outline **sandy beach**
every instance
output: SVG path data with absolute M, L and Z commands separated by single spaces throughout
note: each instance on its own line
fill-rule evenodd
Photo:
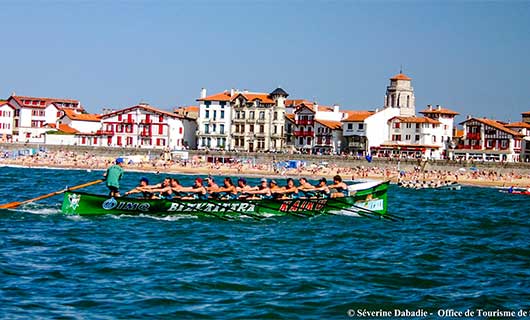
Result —
M 367 179 L 390 180 L 396 184 L 399 178 L 402 181 L 455 181 L 461 184 L 466 185 L 496 187 L 530 187 L 530 174 L 526 172 L 518 172 L 517 170 L 501 173 L 496 170 L 470 170 L 450 168 L 430 170 L 418 166 L 410 169 L 399 169 L 395 163 L 382 166 L 368 166 L 340 167 L 332 164 L 328 166 L 318 166 L 314 165 L 296 169 L 277 168 L 272 164 L 255 164 L 243 161 L 228 164 L 216 163 L 208 163 L 197 161 L 166 161 L 159 158 L 147 162 L 129 163 L 124 166 L 125 171 L 134 171 L 175 174 L 220 175 L 237 176 L 272 177 L 280 179 L 290 177 L 306 177 L 316 179 L 322 177 L 329 178 L 338 174 L 347 180 Z M 103 170 L 112 164 L 115 159 L 110 157 L 98 156 L 87 153 L 81 155 L 65 151 L 60 151 L 14 158 L 0 158 L 0 165 L 34 168 L 43 168 Z

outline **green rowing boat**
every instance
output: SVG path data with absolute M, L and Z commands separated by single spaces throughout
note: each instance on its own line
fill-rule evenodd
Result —
M 223 200 L 209 199 L 205 200 L 197 199 L 190 200 L 174 199 L 143 199 L 123 197 L 118 198 L 79 192 L 66 191 L 62 205 L 62 213 L 69 215 L 93 215 L 116 214 L 139 215 L 139 214 L 164 216 L 171 215 L 191 215 L 203 217 L 236 218 L 241 216 L 262 217 L 274 215 L 286 215 L 311 216 L 344 210 L 351 212 L 357 212 L 362 215 L 372 214 L 370 215 L 384 216 L 387 212 L 387 193 L 389 182 L 366 182 L 354 184 L 348 187 L 349 195 L 345 197 L 335 198 L 309 198 L 287 199 L 245 199 Z

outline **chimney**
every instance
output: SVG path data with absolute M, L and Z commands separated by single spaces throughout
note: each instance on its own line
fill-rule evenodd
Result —
M 233 87 L 230 91 L 230 95 L 231 97 L 235 94 L 235 90 Z
M 441 106 L 439 105 L 435 106 L 437 107 L 437 110 L 441 110 Z
M 16 92 L 14 90 L 11 95 L 12 96 L 16 96 Z
M 466 119 L 468 120 L 472 118 L 472 116 L 471 115 L 467 115 Z
M 249 90 L 245 89 L 244 88 L 243 93 L 247 94 L 245 93 L 248 93 L 248 91 Z
M 200 97 L 201 99 L 206 97 L 206 92 L 207 92 L 205 88 L 202 88 L 201 90 Z
M 433 109 L 431 104 L 429 104 L 427 105 L 428 109 L 428 110 L 432 111 Z
M 340 109 L 339 105 L 335 104 L 333 106 L 333 111 L 334 113 L 338 113 L 339 111 L 339 107 Z

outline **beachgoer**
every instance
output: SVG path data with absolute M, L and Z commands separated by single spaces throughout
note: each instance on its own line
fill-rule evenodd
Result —
M 124 172 L 123 166 L 124 162 L 124 158 L 117 158 L 114 164 L 109 167 L 104 174 L 105 180 L 106 180 L 106 184 L 109 190 L 109 197 L 120 197 L 119 188 L 120 187 L 119 182 L 123 176 Z

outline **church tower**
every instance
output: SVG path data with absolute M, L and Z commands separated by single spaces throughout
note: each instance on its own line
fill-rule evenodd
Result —
M 400 71 L 401 72 L 390 79 L 390 85 L 388 86 L 386 91 L 384 107 L 387 108 L 400 108 L 400 116 L 415 116 L 415 100 L 413 87 L 411 85 L 411 79 Z

